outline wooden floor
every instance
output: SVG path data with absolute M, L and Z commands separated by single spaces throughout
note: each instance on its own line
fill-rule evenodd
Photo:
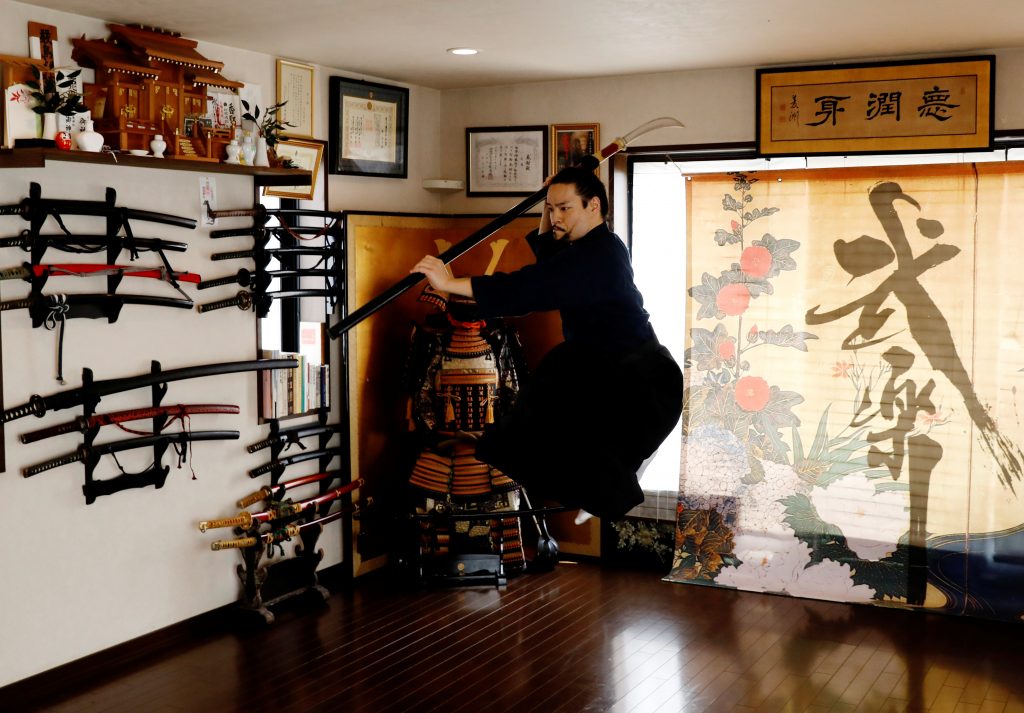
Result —
M 503 588 L 401 590 L 384 580 L 363 583 L 322 603 L 302 602 L 279 613 L 277 623 L 263 629 L 211 624 L 162 649 L 142 651 L 129 661 L 116 661 L 91 684 L 47 685 L 47 690 L 26 690 L 17 684 L 0 691 L 0 710 L 81 713 L 323 711 L 337 712 L 438 711 L 465 713 L 552 711 L 743 711 L 832 712 L 867 711 L 1024 712 L 1024 625 L 829 603 L 662 582 L 657 574 L 562 563 L 551 573 L 520 576 Z

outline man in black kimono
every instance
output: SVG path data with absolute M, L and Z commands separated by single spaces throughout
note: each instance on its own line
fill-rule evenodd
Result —
M 484 432 L 478 443 L 476 457 L 510 475 L 535 498 L 546 498 L 607 518 L 618 518 L 644 500 L 636 472 L 672 430 L 682 411 L 683 376 L 666 348 L 659 344 L 633 278 L 629 255 L 621 240 L 605 226 L 608 203 L 604 186 L 592 170 L 573 166 L 556 174 L 550 181 L 539 229 L 526 237 L 538 261 L 515 272 L 453 279 L 440 259 L 427 255 L 410 271 L 423 273 L 435 289 L 474 298 L 481 317 L 516 316 L 543 310 L 559 310 L 564 340 L 543 358 L 509 414 Z

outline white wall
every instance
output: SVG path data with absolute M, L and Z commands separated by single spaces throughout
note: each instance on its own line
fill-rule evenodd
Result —
M 672 116 L 685 124 L 685 129 L 660 129 L 637 140 L 633 146 L 755 141 L 756 67 L 711 70 L 636 75 L 446 91 L 443 96 L 441 115 L 442 177 L 465 179 L 465 131 L 467 127 L 536 125 L 599 122 L 602 146 L 655 117 Z M 1024 71 L 1024 49 L 1005 49 L 971 54 L 991 53 L 996 55 L 996 129 L 1024 129 L 1024 99 L 1016 85 Z M 462 192 L 444 197 L 441 210 L 454 213 L 504 212 L 522 198 L 469 198 Z M 607 164 L 601 169 L 607 180 Z
M 234 552 L 210 552 L 212 540 L 231 536 L 230 529 L 199 533 L 197 521 L 237 514 L 236 499 L 265 484 L 266 478 L 251 480 L 245 471 L 265 461 L 267 454 L 248 455 L 244 447 L 267 434 L 256 418 L 256 375 L 233 374 L 172 383 L 164 403 L 236 403 L 242 408 L 239 416 L 196 416 L 190 426 L 195 430 L 239 430 L 239 441 L 195 443 L 191 464 L 179 470 L 172 455 L 163 458 L 172 468 L 164 487 L 123 491 L 87 505 L 81 491 L 83 466 L 67 466 L 25 480 L 21 468 L 75 450 L 81 439 L 68 435 L 25 446 L 17 440 L 20 432 L 73 419 L 82 409 L 70 409 L 5 425 L 6 472 L 0 474 L 0 518 L 7 536 L 0 559 L 0 687 L 237 600 L 241 589 L 234 570 L 241 558 Z M 84 319 L 68 320 L 64 351 L 65 388 L 55 382 L 56 333 L 32 328 L 25 310 L 0 313 L 3 348 L 4 407 L 20 406 L 35 392 L 45 396 L 81 385 L 81 368 L 90 366 L 99 380 L 147 373 L 154 358 L 166 369 L 209 363 L 255 359 L 256 318 L 231 309 L 201 315 L 192 311 L 126 305 L 116 324 Z M 43 184 L 43 196 L 101 200 L 107 185 L 117 189 L 119 205 L 192 217 L 199 216 L 199 176 L 214 175 L 219 208 L 251 205 L 253 180 L 246 177 L 51 161 L 45 169 L 0 169 L 0 204 L 15 203 L 27 195 L 30 180 Z M 411 86 L 409 179 L 330 176 L 330 209 L 437 211 L 440 198 L 420 187 L 421 179 L 438 175 L 440 92 Z M 33 20 L 56 25 L 60 38 L 108 36 L 102 21 L 0 0 L 0 53 L 27 56 L 26 22 Z M 210 241 L 207 229 L 192 230 L 136 223 L 135 235 L 189 242 L 187 253 L 168 253 L 174 268 L 213 277 L 231 273 L 245 263 L 208 261 L 209 253 L 251 246 L 247 238 Z M 262 87 L 264 104 L 275 98 L 275 56 L 200 43 L 199 52 L 224 63 L 226 77 Z M 315 132 L 324 139 L 328 122 L 328 77 L 343 71 L 318 66 L 316 73 Z M 329 525 L 317 544 L 326 551 L 322 567 L 342 562 L 341 523 Z M 148 389 L 104 398 L 98 412 L 145 406 Z M 118 291 L 177 297 L 169 287 L 156 281 L 126 278 Z M 46 291 L 103 291 L 104 280 L 51 279 Z M 27 295 L 27 282 L 0 282 L 0 300 Z M 19 217 L 0 217 L 0 236 L 15 235 L 27 225 Z M 150 463 L 143 450 L 120 459 L 128 471 L 142 470 Z M 27 259 L 25 252 L 0 248 L 0 267 L 12 267 Z M 188 287 L 197 303 L 229 296 L 236 287 L 197 292 Z M 86 232 L 103 232 L 102 224 L 80 218 L 68 226 Z M 94 261 L 50 250 L 46 262 Z M 95 476 L 106 479 L 118 473 L 106 457 Z M 131 436 L 118 431 L 100 434 L 99 442 Z M 315 471 L 295 465 L 288 477 Z M 246 225 L 244 220 L 232 219 L 217 227 Z M 156 264 L 144 255 L 139 264 Z

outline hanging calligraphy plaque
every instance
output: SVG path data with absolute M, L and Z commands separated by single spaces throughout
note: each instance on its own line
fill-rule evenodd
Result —
M 990 148 L 992 140 L 994 105 L 994 56 L 980 56 L 903 62 L 767 69 L 757 70 L 757 142 L 760 155 L 793 155 L 941 151 L 957 151 Z

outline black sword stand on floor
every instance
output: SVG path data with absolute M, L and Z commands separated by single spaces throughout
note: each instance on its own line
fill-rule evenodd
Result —
M 236 570 L 243 588 L 238 610 L 245 615 L 256 615 L 269 625 L 276 618 L 269 607 L 307 593 L 314 593 L 326 602 L 330 592 L 320 584 L 316 570 L 324 554 L 323 549 L 317 550 L 317 542 L 323 529 L 320 525 L 300 529 L 293 555 L 274 559 L 275 547 L 279 556 L 284 554 L 286 543 L 266 545 L 259 539 L 259 522 L 248 530 L 236 529 L 238 537 L 257 537 L 256 545 L 240 549 L 243 561 Z M 312 520 L 326 515 L 335 501 L 331 501 L 289 517 L 274 521 L 274 530 L 280 529 L 301 520 Z M 271 488 L 278 486 L 287 466 L 278 462 L 283 451 L 290 441 L 281 437 L 271 445 Z M 340 457 L 342 465 L 336 476 L 319 481 L 319 495 L 350 482 L 348 461 L 342 446 Z M 317 457 L 318 473 L 326 472 L 336 454 L 332 453 Z M 317 452 L 328 451 L 328 443 L 335 434 L 325 433 L 317 436 Z M 279 421 L 275 419 L 270 421 L 270 439 L 278 438 L 282 431 Z M 327 425 L 328 409 L 317 409 L 318 424 Z M 351 503 L 351 495 L 339 498 L 344 508 Z M 278 505 L 280 501 L 265 500 L 264 505 L 267 509 Z

